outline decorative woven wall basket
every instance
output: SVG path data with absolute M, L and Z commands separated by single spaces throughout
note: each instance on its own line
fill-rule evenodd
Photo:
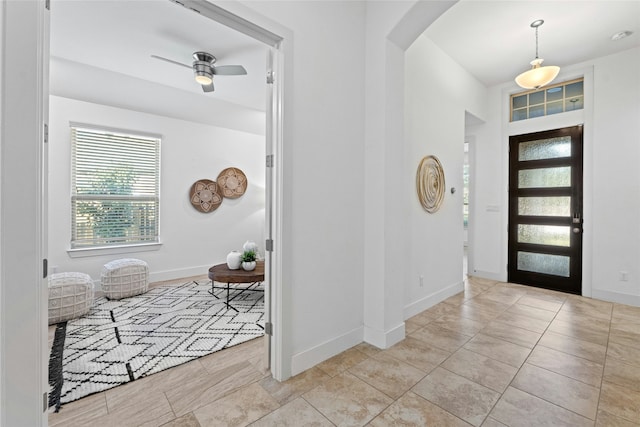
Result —
M 190 192 L 190 200 L 193 206 L 200 212 L 207 213 L 214 211 L 221 205 L 223 198 L 220 188 L 216 182 L 206 179 L 202 179 L 195 182 L 192 186 Z
M 226 198 L 233 199 L 241 197 L 245 193 L 248 183 L 246 176 L 240 169 L 231 167 L 223 170 L 218 176 L 216 181 L 222 191 L 222 195 Z
M 444 200 L 445 186 L 445 178 L 443 169 L 441 164 L 437 157 L 431 155 L 425 157 L 421 160 L 416 173 L 416 189 L 419 200 L 423 208 L 430 213 L 434 213 L 439 210 Z

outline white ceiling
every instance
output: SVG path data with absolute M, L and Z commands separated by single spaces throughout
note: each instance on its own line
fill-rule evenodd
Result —
M 266 100 L 266 45 L 185 8 L 165 0 L 128 1 L 118 0 L 103 0 L 83 1 L 53 0 L 51 14 L 51 55 L 57 57 L 176 88 L 201 96 L 229 102 L 243 106 L 264 111 Z M 190 65 L 194 51 L 206 51 L 217 57 L 216 65 L 226 65 L 239 64 L 244 66 L 248 74 L 244 76 L 218 76 L 214 78 L 215 92 L 205 94 L 195 81 L 191 70 L 152 58 L 152 54 Z
M 182 90 L 199 97 L 205 97 L 263 111 L 265 106 L 266 45 L 166 0 L 145 0 L 141 1 L 107 0 L 78 1 L 56 0 L 51 3 L 51 55 Z M 535 53 L 535 31 L 528 25 L 535 19 L 544 19 L 545 23 L 540 29 L 540 56 L 545 59 L 545 64 L 564 66 L 603 56 L 640 45 L 640 0 L 616 1 L 495 1 L 461 0 L 427 29 L 426 35 L 450 56 L 488 86 L 509 81 L 527 68 Z M 218 58 L 217 65 L 241 64 L 249 71 L 247 76 L 215 76 L 216 92 L 204 94 L 188 69 L 151 58 L 152 53 L 186 64 L 192 63 L 191 53 L 199 50 L 210 52 Z M 635 31 L 632 36 L 616 42 L 609 40 L 612 34 L 624 30 Z
M 426 34 L 437 45 L 484 84 L 488 86 L 512 80 L 520 73 L 530 68 L 529 62 L 535 57 L 535 30 L 529 26 L 535 19 L 544 19 L 544 23 L 539 29 L 539 56 L 545 59 L 544 65 L 566 66 L 632 48 L 640 45 L 640 0 L 616 1 L 611 0 L 589 1 L 490 1 L 462 0 L 451 8 L 427 29 Z M 632 36 L 615 42 L 610 39 L 612 34 L 626 30 L 635 31 Z

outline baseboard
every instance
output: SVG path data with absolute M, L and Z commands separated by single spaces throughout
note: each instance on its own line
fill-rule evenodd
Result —
M 354 346 L 363 341 L 363 327 L 358 327 L 338 337 L 334 338 L 316 346 L 292 356 L 291 365 L 292 377 Z
M 371 328 L 372 327 L 365 326 L 364 331 L 364 341 L 381 349 L 386 349 L 401 341 L 405 338 L 405 325 L 403 321 L 401 324 L 388 331 L 383 331 Z
M 438 291 L 420 299 L 404 307 L 404 319 L 407 319 L 423 311 L 448 298 L 464 290 L 464 282 L 461 281 Z
M 507 277 L 505 272 L 505 274 L 490 272 L 479 270 L 469 271 L 467 275 L 472 276 L 485 279 L 492 280 L 500 282 L 507 282 Z
M 640 307 L 640 295 L 635 295 L 625 294 L 617 292 L 608 291 L 596 289 L 592 289 L 592 298 L 622 304 Z
M 179 279 L 196 276 L 206 276 L 211 265 L 205 265 L 203 266 L 198 266 L 179 269 L 160 271 L 154 272 L 150 272 L 149 277 L 149 282 L 155 282 Z

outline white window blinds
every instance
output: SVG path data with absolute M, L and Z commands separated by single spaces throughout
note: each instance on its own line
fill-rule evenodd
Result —
M 96 129 L 71 126 L 72 160 L 71 188 L 72 226 L 71 248 L 86 248 L 110 246 L 130 245 L 159 242 L 159 186 L 160 138 L 122 133 Z

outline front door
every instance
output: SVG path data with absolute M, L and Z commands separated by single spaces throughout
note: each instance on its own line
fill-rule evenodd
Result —
M 583 150 L 582 125 L 567 128 L 514 136 L 510 136 L 508 278 L 510 282 L 556 290 L 577 294 L 581 294 L 582 250 L 582 156 Z

